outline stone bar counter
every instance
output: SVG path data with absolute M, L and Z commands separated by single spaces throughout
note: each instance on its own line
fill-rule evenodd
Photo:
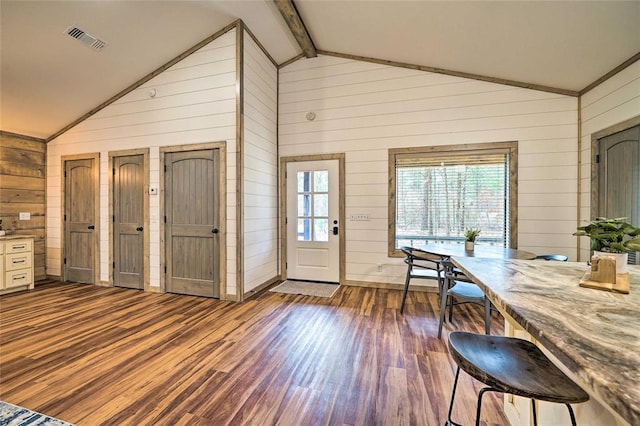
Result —
M 578 286 L 580 279 L 589 268 L 586 263 L 515 260 L 499 260 L 455 257 L 451 260 L 481 288 L 508 321 L 512 320 L 522 327 L 545 352 L 596 401 L 610 412 L 605 414 L 610 421 L 597 420 L 597 414 L 584 414 L 578 424 L 606 424 L 615 419 L 614 424 L 640 425 L 640 267 L 629 265 L 630 279 L 630 293 L 626 295 Z

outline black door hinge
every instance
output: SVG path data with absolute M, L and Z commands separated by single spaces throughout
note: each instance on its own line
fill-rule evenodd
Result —
M 114 167 L 112 170 L 112 173 L 115 177 L 116 173 L 116 169 Z
M 63 262 L 65 266 L 67 263 L 67 258 L 66 259 L 65 257 Z
M 115 262 L 112 263 L 112 268 L 115 269 Z
M 166 275 L 167 271 L 167 266 L 164 266 L 164 272 Z
M 600 156 L 601 155 L 597 154 L 595 160 L 596 164 L 599 164 L 600 162 Z

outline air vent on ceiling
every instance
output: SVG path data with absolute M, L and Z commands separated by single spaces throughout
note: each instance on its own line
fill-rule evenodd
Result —
M 99 39 L 87 33 L 83 30 L 76 26 L 72 26 L 65 30 L 66 34 L 80 41 L 87 46 L 94 50 L 99 51 L 106 47 L 107 42 Z

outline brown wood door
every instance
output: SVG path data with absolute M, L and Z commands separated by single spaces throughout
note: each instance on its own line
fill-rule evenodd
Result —
M 598 216 L 613 217 L 627 217 L 629 222 L 635 225 L 640 224 L 640 126 L 636 126 L 603 138 L 599 139 L 598 186 L 599 201 Z M 640 264 L 640 253 L 629 254 L 629 264 Z
M 129 156 L 114 157 L 113 162 L 113 240 L 113 284 L 117 286 L 136 289 L 144 289 L 144 266 L 143 262 L 144 250 L 143 232 L 144 214 L 144 155 L 131 155 Z
M 607 217 L 627 217 L 631 223 L 636 224 L 640 223 L 640 126 L 636 126 L 606 137 L 599 140 L 599 206 L 599 215 Z
M 219 257 L 218 188 L 219 168 L 218 149 L 170 153 L 165 154 L 165 239 L 166 291 L 175 293 L 213 297 L 219 297 Z
M 95 194 L 96 165 L 94 159 L 65 160 L 64 173 L 65 190 L 64 211 L 65 239 L 64 254 L 64 276 L 66 280 L 75 282 L 94 283 L 95 271 L 94 256 L 96 256 L 95 237 L 97 218 L 95 214 Z

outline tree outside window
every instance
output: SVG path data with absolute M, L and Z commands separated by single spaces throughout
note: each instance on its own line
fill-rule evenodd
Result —
M 389 150 L 390 171 L 390 253 L 395 254 L 400 247 L 406 245 L 419 246 L 424 243 L 443 242 L 463 242 L 465 229 L 470 227 L 483 229 L 477 243 L 514 247 L 515 220 L 510 210 L 515 207 L 517 159 L 517 143 L 490 144 L 402 149 Z

